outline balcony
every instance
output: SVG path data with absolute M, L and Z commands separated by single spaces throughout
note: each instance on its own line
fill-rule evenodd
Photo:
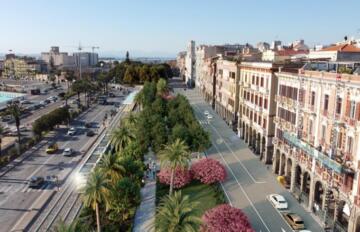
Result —
M 284 132 L 284 136 L 283 134 L 284 139 L 294 146 L 301 150 L 306 154 L 310 156 L 315 158 L 316 160 L 324 165 L 328 168 L 338 173 L 346 173 L 350 171 L 351 172 L 352 170 L 337 162 L 331 159 L 327 156 L 321 152 L 317 150 L 309 144 L 299 139 L 295 136 L 288 133 L 289 132 Z

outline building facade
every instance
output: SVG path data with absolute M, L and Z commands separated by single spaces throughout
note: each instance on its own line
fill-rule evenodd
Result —
M 31 78 L 42 71 L 42 66 L 40 61 L 33 59 L 35 58 L 23 57 L 14 57 L 16 58 L 11 57 L 11 58 L 5 60 L 3 65 L 4 67 L 3 76 L 6 78 L 17 78 L 15 79 L 24 78 Z
M 325 225 L 337 231 L 346 231 L 355 232 L 360 231 L 360 182 L 359 178 L 360 160 L 360 76 L 356 75 L 335 73 L 338 68 L 327 71 L 317 71 L 313 65 L 310 69 L 300 69 L 298 73 L 282 71 L 276 73 L 278 80 L 278 89 L 276 97 L 277 108 L 275 122 L 274 156 L 273 171 L 277 174 L 284 177 L 291 191 L 307 209 L 315 214 Z M 318 64 L 319 68 L 325 64 Z
M 186 51 L 182 51 L 184 52 L 179 52 L 177 55 L 177 61 L 176 59 L 177 66 L 179 70 L 179 77 L 181 77 L 181 79 L 185 81 L 185 65 Z
M 238 113 L 238 120 L 237 129 L 239 137 L 245 141 L 254 152 L 256 154 L 266 163 L 272 163 L 273 146 L 272 141 L 275 130 L 275 126 L 273 121 L 275 114 L 276 107 L 275 98 L 277 86 L 277 79 L 274 73 L 279 68 L 275 64 L 263 62 L 243 62 L 240 66 L 239 102 Z
M 208 58 L 216 56 L 216 54 L 221 51 L 220 50 L 218 46 L 216 46 L 200 45 L 196 47 L 195 52 L 195 79 L 195 86 L 197 87 L 202 86 L 207 74 L 207 68 L 205 63 Z
M 98 61 L 98 55 L 97 53 L 85 52 L 77 52 L 72 54 L 74 58 L 76 67 L 80 67 L 80 63 L 81 65 L 81 67 L 91 67 L 97 65 Z
M 234 129 L 236 129 L 237 116 L 239 95 L 239 75 L 240 73 L 238 64 L 234 61 L 228 61 L 221 56 L 216 60 L 215 85 L 215 110 L 225 121 L 228 125 Z
M 185 83 L 189 86 L 194 86 L 195 84 L 195 79 L 196 65 L 195 46 L 195 41 L 190 41 L 187 47 L 187 50 L 185 60 Z
M 67 52 L 60 52 L 59 47 L 55 46 L 51 47 L 51 48 L 49 52 L 42 52 L 41 55 L 41 59 L 48 64 L 49 68 L 71 68 L 75 67 L 75 60 L 74 56 L 70 56 Z

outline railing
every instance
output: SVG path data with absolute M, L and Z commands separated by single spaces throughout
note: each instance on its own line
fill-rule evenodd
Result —
M 303 151 L 307 154 L 313 157 L 327 167 L 337 172 L 338 173 L 342 173 L 345 171 L 342 165 L 331 159 L 327 156 L 325 155 L 321 152 L 312 147 L 307 143 L 306 143 L 301 140 L 299 140 L 296 136 L 290 135 L 287 131 L 286 133 L 285 131 L 283 136 L 287 141 Z

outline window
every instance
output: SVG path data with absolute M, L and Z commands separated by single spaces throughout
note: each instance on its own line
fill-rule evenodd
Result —
M 258 96 L 256 94 L 255 99 L 255 104 L 258 105 Z
M 259 83 L 259 76 L 257 76 L 256 79 L 256 84 L 258 87 Z
M 231 78 L 234 79 L 235 79 L 235 72 L 233 72 L 229 73 L 231 74 Z
M 265 78 L 261 77 L 260 84 L 261 87 L 265 86 L 264 85 L 264 79 Z
M 324 99 L 324 110 L 327 111 L 328 110 L 329 100 L 329 95 L 325 94 Z
M 254 101 L 254 94 L 251 94 L 251 103 L 255 102 Z
M 259 97 L 259 106 L 262 107 L 262 103 L 263 99 L 262 97 Z
M 292 97 L 293 100 L 297 100 L 298 89 L 297 88 L 293 88 L 293 92 Z
M 326 136 L 326 125 L 322 125 L 321 137 L 325 142 Z
M 254 121 L 253 119 L 254 123 L 257 123 L 257 115 L 258 114 L 254 113 Z
M 267 121 L 264 117 L 263 122 L 263 128 L 266 128 L 267 126 Z
M 351 101 L 350 104 L 350 113 L 349 117 L 354 119 L 355 118 L 356 110 L 356 105 L 355 101 Z
M 337 97 L 336 102 L 336 112 L 337 114 L 341 114 L 342 100 L 340 97 Z
M 252 84 L 255 84 L 255 76 L 252 76 Z
M 347 152 L 351 154 L 352 153 L 353 143 L 353 138 L 352 137 L 348 137 L 347 140 Z
M 268 103 L 268 100 L 266 99 L 264 99 L 264 108 L 267 109 L 268 105 L 267 107 Z
M 315 91 L 312 91 L 311 94 L 311 105 L 314 106 L 315 104 Z
M 221 76 L 223 74 L 223 70 L 221 69 L 218 70 L 218 71 Z

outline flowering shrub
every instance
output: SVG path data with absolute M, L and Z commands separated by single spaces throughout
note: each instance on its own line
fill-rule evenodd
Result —
M 219 161 L 212 159 L 205 158 L 195 163 L 191 166 L 191 172 L 193 176 L 193 178 L 198 180 L 205 184 L 211 184 L 216 182 L 223 181 L 226 177 L 226 171 L 224 167 Z
M 241 210 L 233 207 L 227 204 L 222 204 L 205 212 L 205 213 L 202 217 L 203 225 L 202 223 L 201 230 L 203 232 L 219 232 L 223 231 L 230 232 L 255 232 L 251 227 L 247 217 Z
M 189 170 L 184 168 L 180 168 L 180 167 L 175 169 L 174 184 L 174 189 L 183 187 L 186 185 L 191 182 L 191 175 Z M 163 169 L 161 169 L 161 170 L 158 174 L 159 182 L 165 184 L 170 185 L 171 177 L 171 170 L 167 168 Z

